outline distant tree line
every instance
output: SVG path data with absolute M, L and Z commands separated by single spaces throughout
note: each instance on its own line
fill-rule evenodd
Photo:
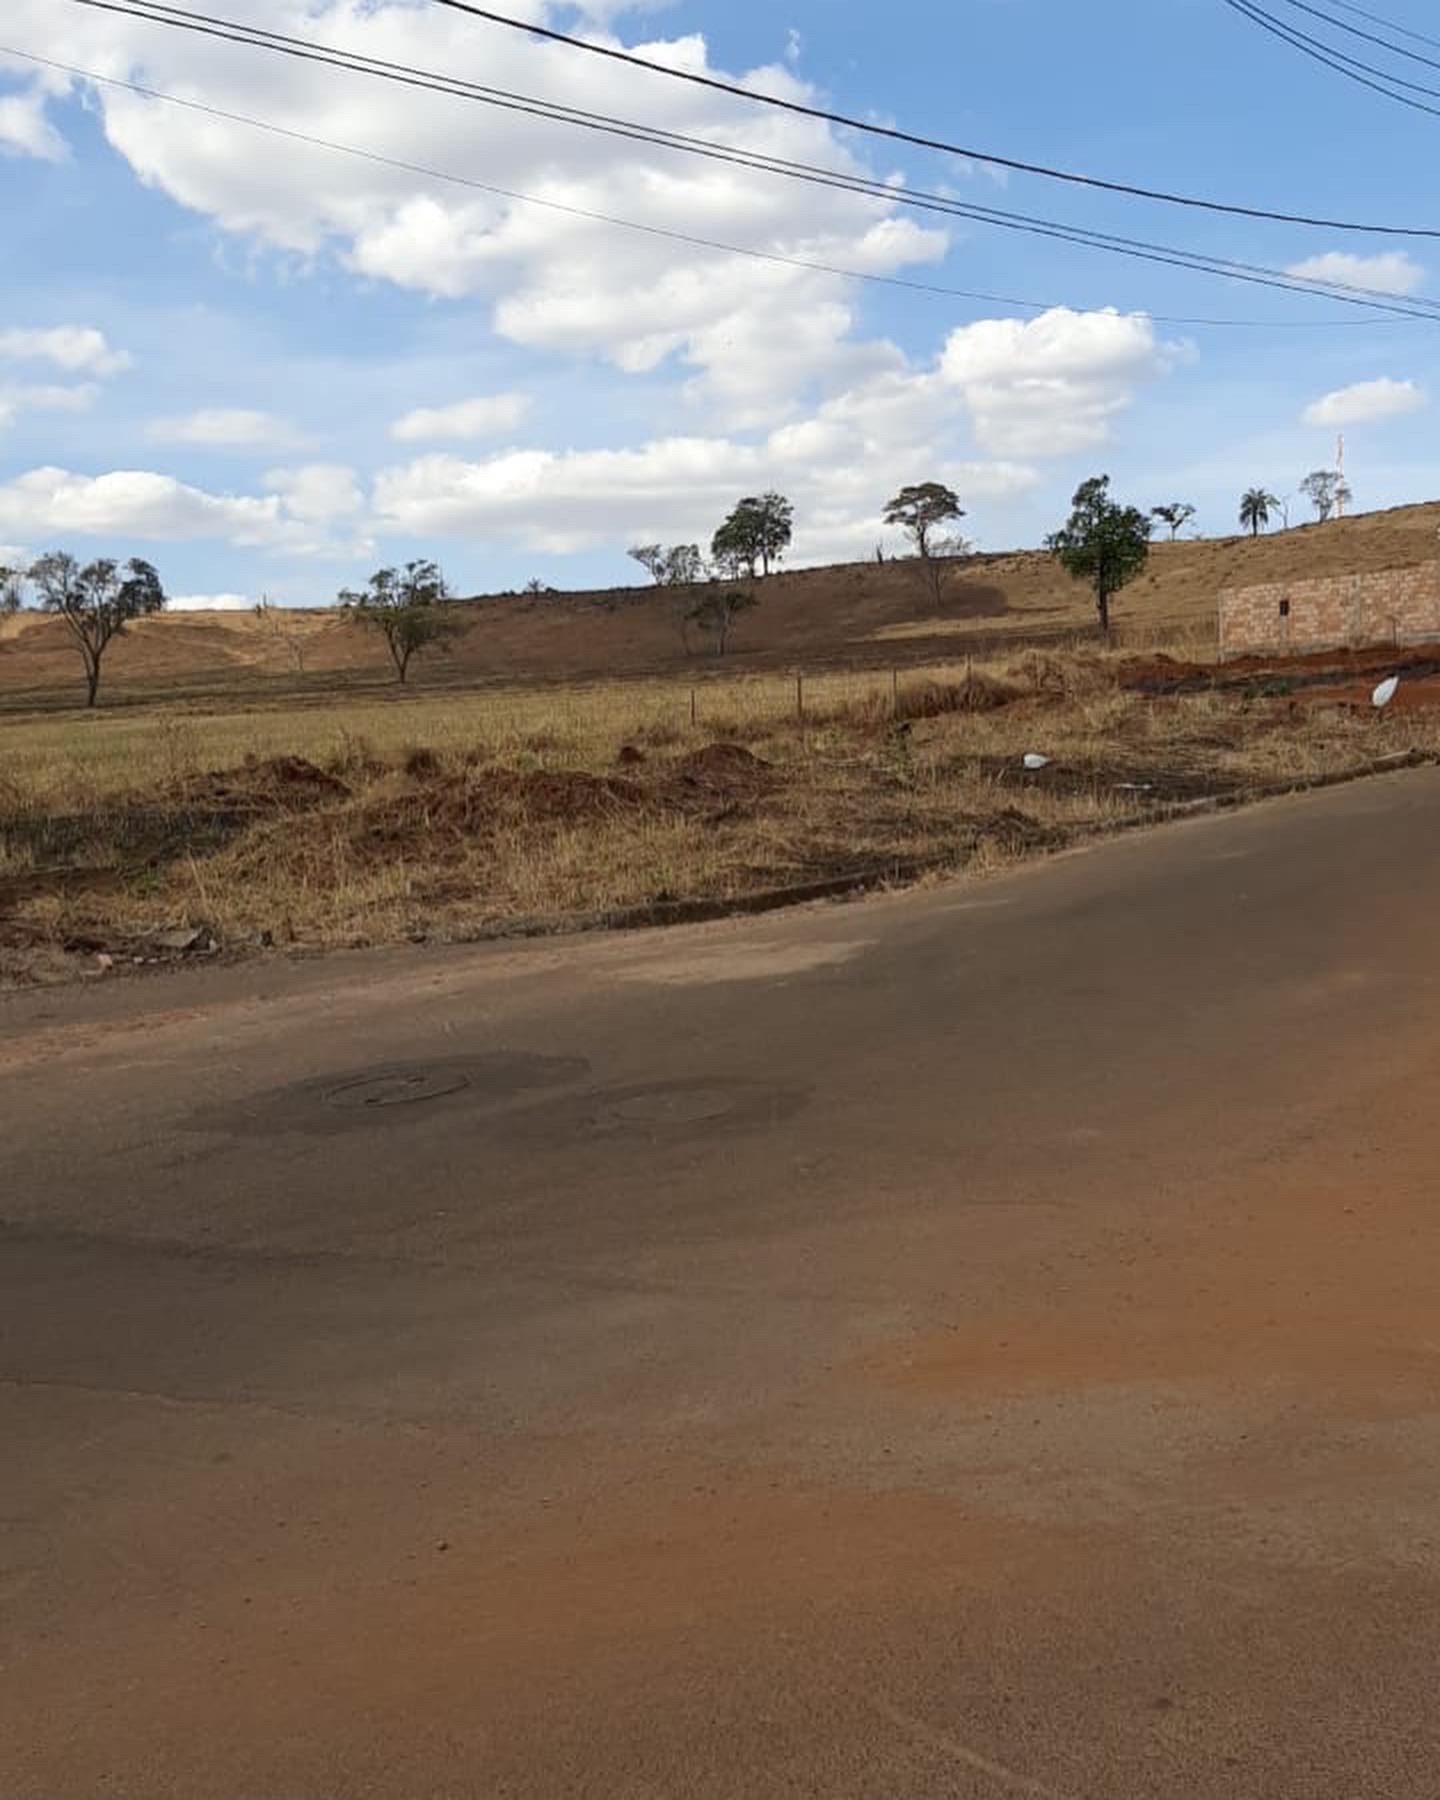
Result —
M 760 604 L 756 586 L 780 567 L 793 541 L 794 507 L 786 495 L 771 491 L 740 499 L 712 535 L 707 556 L 697 544 L 637 544 L 628 553 L 673 599 L 673 616 L 688 654 L 693 631 L 711 640 L 717 655 L 727 654 L 740 618 Z M 63 620 L 82 664 L 87 707 L 96 705 L 107 649 L 134 622 L 163 609 L 167 599 L 155 568 L 143 559 L 97 559 L 84 565 L 68 553 L 52 550 L 26 567 L 0 565 L 0 615 L 17 612 L 30 589 L 39 608 Z M 1075 578 L 1093 590 L 1099 630 L 1109 634 L 1112 599 L 1145 569 L 1156 522 L 1167 528 L 1171 542 L 1197 516 L 1194 504 L 1177 500 L 1142 509 L 1113 499 L 1107 474 L 1080 483 L 1067 522 L 1045 539 L 1045 548 Z M 382 642 L 400 683 L 405 683 L 417 656 L 445 649 L 465 628 L 438 564 L 423 559 L 375 571 L 360 590 L 342 590 L 337 599 L 346 618 Z M 943 606 L 948 572 L 975 550 L 957 528 L 967 515 L 955 491 L 939 480 L 904 485 L 883 507 L 883 520 L 908 538 L 926 593 L 937 610 Z M 1354 497 L 1339 470 L 1317 469 L 1298 483 L 1321 523 L 1341 512 Z M 1261 485 L 1241 494 L 1238 517 L 1242 529 L 1257 537 L 1278 514 L 1288 527 L 1288 504 Z M 304 672 L 304 646 L 279 609 L 262 600 L 255 610 L 264 628 L 287 649 L 297 673 Z M 524 591 L 535 596 L 554 592 L 537 578 Z

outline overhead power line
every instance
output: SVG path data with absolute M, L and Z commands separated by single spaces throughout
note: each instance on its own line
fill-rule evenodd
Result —
M 1280 270 L 1111 234 L 898 186 L 869 177 L 783 159 L 526 96 L 280 34 L 148 0 L 79 0 L 81 5 L 365 75 L 582 128 L 882 201 L 1105 251 L 1134 259 L 1228 278 L 1284 291 L 1324 297 L 1404 317 L 1440 319 L 1440 301 L 1418 295 L 1399 299 L 1389 292 L 1335 280 L 1294 276 Z
M 981 150 L 813 106 L 703 74 L 656 63 L 625 50 L 601 44 L 461 0 L 434 0 L 434 3 L 491 23 L 640 69 L 851 130 L 991 166 L 1112 193 L 1209 212 L 1329 230 L 1394 236 L 1437 237 L 1440 229 L 1344 221 L 1218 201 L 1099 178 Z
M 1352 36 L 1419 64 L 1440 70 L 1440 60 L 1426 56 L 1358 26 L 1304 0 L 1282 0 L 1296 10 L 1315 17 Z M 1401 26 L 1357 7 L 1345 7 L 1351 12 L 1391 31 L 1440 50 L 1440 41 L 1407 30 Z M 1337 5 L 1343 4 L 1343 0 L 1332 0 Z
M 1069 303 L 1052 300 L 1044 302 L 876 273 L 690 234 L 519 191 L 303 131 L 101 73 L 12 46 L 0 45 L 0 55 L 21 59 L 80 79 L 309 146 L 568 216 L 706 250 L 909 291 L 935 297 L 954 298 L 1037 313 L 1060 309 Z M 1134 308 L 1157 325 L 1249 329 L 1328 329 L 1403 324 L 1407 319 L 1394 317 L 1304 320 L 1219 318 L 1211 316 L 1178 316 L 1155 313 L 1146 308 Z
M 1419 92 L 1440 99 L 1440 90 L 1414 83 L 1363 62 L 1311 35 L 1294 28 L 1249 0 L 1223 0 L 1231 9 L 1310 58 L 1328 67 L 1363 87 L 1414 110 L 1440 118 L 1440 108 L 1412 96 Z M 1396 90 L 1404 88 L 1414 91 L 1409 93 Z
M 1388 19 L 1349 0 L 1330 0 L 1331 4 L 1341 10 L 1383 26 L 1401 35 L 1440 50 L 1440 40 Z

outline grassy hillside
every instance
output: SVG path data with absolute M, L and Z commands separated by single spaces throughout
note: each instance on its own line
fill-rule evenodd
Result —
M 885 667 L 944 658 L 1028 638 L 1057 637 L 1090 628 L 1091 598 L 1040 551 L 981 556 L 955 569 L 939 614 L 912 563 L 863 564 L 781 573 L 760 585 L 761 606 L 740 623 L 727 668 L 737 671 L 785 668 Z M 475 598 L 471 626 L 449 656 L 418 664 L 414 679 L 424 686 L 695 671 L 709 673 L 716 661 L 699 640 L 688 657 L 675 624 L 673 600 L 652 588 L 608 592 Z M 1115 615 L 1123 642 L 1176 641 L 1198 651 L 1213 639 L 1217 595 L 1226 586 L 1401 566 L 1435 557 L 1440 504 L 1434 502 L 1261 537 L 1156 544 L 1148 574 L 1121 596 Z M 381 647 L 328 610 L 287 616 L 288 645 L 267 623 L 249 614 L 171 614 L 144 622 L 113 647 L 106 663 L 104 694 L 110 700 L 214 691 L 323 691 L 386 684 L 390 673 Z M 0 707 L 73 699 L 79 668 L 61 623 L 24 614 L 0 623 Z M 293 643 L 303 647 L 304 672 L 296 668 Z

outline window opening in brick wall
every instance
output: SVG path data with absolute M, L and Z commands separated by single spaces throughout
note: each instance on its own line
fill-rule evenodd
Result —
M 1279 614 L 1281 618 L 1289 618 L 1291 609 L 1291 604 L 1289 598 L 1280 599 L 1279 606 Z

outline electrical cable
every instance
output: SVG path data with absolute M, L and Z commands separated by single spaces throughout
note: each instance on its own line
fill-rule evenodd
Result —
M 724 254 L 740 256 L 857 281 L 896 287 L 925 295 L 961 299 L 1039 313 L 1063 308 L 1066 302 L 1041 302 L 865 271 L 703 237 L 537 196 L 323 137 L 118 78 L 12 46 L 0 45 L 0 55 L 25 60 L 99 86 L 107 86 L 313 147 L 360 159 L 385 167 L 586 220 Z M 1180 327 L 1255 329 L 1331 329 L 1407 323 L 1405 318 L 1267 320 L 1165 315 L 1137 307 L 1152 323 Z
M 1358 70 L 1368 67 L 1338 51 L 1332 52 L 1317 39 L 1297 33 L 1246 0 L 1223 0 L 1224 4 L 1281 40 L 1361 86 L 1419 112 L 1440 118 L 1440 108 L 1398 92 Z M 1385 80 L 1398 79 L 1386 76 Z
M 1329 219 L 1223 202 L 1094 177 L 984 151 L 808 105 L 700 73 L 655 63 L 628 51 L 600 44 L 461 0 L 434 0 L 435 4 L 548 41 L 558 43 L 640 69 L 867 134 L 1013 171 L 1170 205 L 1321 229 L 1385 235 L 1428 237 L 1440 236 L 1437 228 L 1392 226 Z
M 1362 29 L 1329 12 L 1308 3 L 1308 0 L 1281 0 L 1299 11 L 1319 19 L 1336 29 L 1384 49 L 1390 53 L 1431 69 L 1440 70 L 1440 59 L 1429 57 L 1394 43 L 1388 39 Z M 1434 92 L 1429 89 L 1420 89 L 1425 92 Z
M 1359 72 L 1375 76 L 1392 84 L 1440 100 L 1440 89 L 1408 79 L 1392 72 L 1369 64 L 1297 25 L 1289 25 L 1254 0 L 1246 0 L 1247 7 L 1256 14 L 1280 26 L 1308 44 L 1324 50 Z M 1327 20 L 1341 30 L 1350 31 L 1354 29 L 1300 0 L 1282 0 L 1306 12 Z M 1409 57 L 1414 53 L 1402 50 L 1395 53 Z M 1431 60 L 1415 57 L 1417 63 Z M 1440 63 L 1431 63 L 1432 67 L 1440 68 Z M 1395 48 L 1386 44 L 1387 49 Z
M 1398 300 L 1392 293 L 1344 282 L 1292 276 L 1282 271 L 1124 237 L 896 186 L 875 179 L 790 161 L 560 105 L 369 57 L 163 4 L 161 0 L 75 0 L 78 4 L 289 56 L 572 125 L 881 200 L 1118 254 L 1286 291 L 1316 295 L 1402 317 L 1433 318 L 1440 316 L 1440 302 L 1423 296 Z

